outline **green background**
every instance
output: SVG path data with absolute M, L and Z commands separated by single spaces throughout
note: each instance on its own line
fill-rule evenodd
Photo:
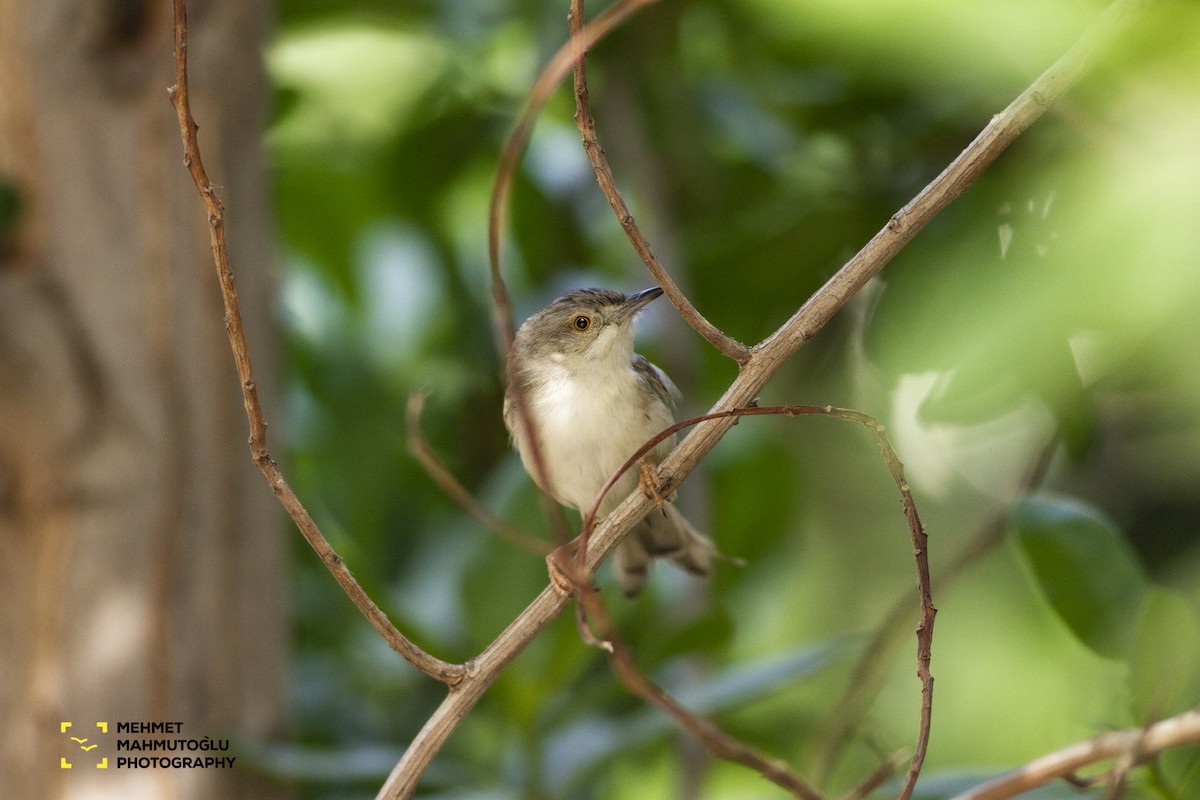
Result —
M 1171 715 L 1200 701 L 1200 263 L 1200 12 L 1183 2 L 1165 3 L 923 232 L 765 388 L 762 404 L 836 404 L 868 411 L 888 426 L 929 531 L 936 606 L 934 727 L 921 795 L 933 798 L 1092 734 Z M 541 537 L 549 530 L 499 418 L 503 383 L 492 332 L 485 244 L 488 201 L 499 153 L 539 69 L 566 38 L 566 3 L 510 0 L 414 2 L 282 0 L 267 62 L 277 95 L 269 139 L 282 278 L 279 314 L 287 334 L 286 473 L 332 543 L 399 627 L 439 657 L 459 662 L 478 653 L 546 584 L 543 560 L 500 541 L 456 508 L 407 454 L 404 415 L 410 392 L 430 391 L 422 428 L 450 469 L 498 515 Z M 707 318 L 746 344 L 767 336 L 1083 32 L 1103 2 L 672 0 L 644 9 L 593 51 L 589 64 L 597 131 L 633 213 L 675 279 Z M 811 417 L 743 419 L 684 486 L 679 503 L 725 552 L 747 564 L 720 563 L 707 583 L 660 566 L 643 596 L 627 602 L 600 573 L 612 609 L 643 670 L 723 725 L 834 792 L 847 790 L 893 752 L 914 746 L 919 698 L 910 619 L 864 686 L 879 688 L 838 758 L 827 747 L 864 646 L 897 600 L 915 597 L 912 552 L 897 496 L 869 433 L 846 422 Z M 628 695 L 565 614 L 516 660 L 458 730 L 421 783 L 431 797 L 782 797 L 746 768 L 707 761 L 657 713 Z M 294 738 L 260 747 L 256 764 L 311 798 L 368 798 L 444 693 L 387 649 L 296 537 Z M 573 124 L 573 95 L 564 84 L 540 118 L 514 187 L 503 265 L 519 319 L 575 285 L 636 290 L 652 284 L 596 186 Z M 737 371 L 659 301 L 644 315 L 639 348 L 680 385 L 685 416 L 708 410 Z M 1200 797 L 1195 749 L 1138 776 L 1133 797 Z M 997 520 L 999 532 L 964 567 L 946 571 Z M 1055 454 L 1045 480 L 1030 494 L 1026 478 L 1048 447 Z

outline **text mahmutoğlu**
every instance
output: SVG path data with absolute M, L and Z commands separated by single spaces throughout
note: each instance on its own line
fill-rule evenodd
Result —
M 164 753 L 193 753 L 200 754 L 228 751 L 229 739 L 216 739 L 206 736 L 201 738 L 122 738 L 116 740 L 116 750 L 121 751 Z M 131 757 L 121 756 L 116 758 L 116 768 L 139 768 L 158 767 L 181 768 L 232 768 L 237 757 L 223 757 L 208 755 L 140 755 Z M 182 733 L 183 722 L 118 722 L 116 728 L 118 734 L 152 735 L 175 734 Z

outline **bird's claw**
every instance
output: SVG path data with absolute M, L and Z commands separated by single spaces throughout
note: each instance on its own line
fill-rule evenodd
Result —
M 570 597 L 575 595 L 578 589 L 578 581 L 573 577 L 578 570 L 569 546 L 563 546 L 555 549 L 546 556 L 546 561 L 550 582 L 559 593 L 565 597 Z
M 660 507 L 669 502 L 673 502 L 677 496 L 673 490 L 665 496 L 660 491 L 658 487 L 659 480 L 658 471 L 658 465 L 648 459 L 644 459 L 639 462 L 639 488 L 648 496 L 655 500 L 656 504 Z

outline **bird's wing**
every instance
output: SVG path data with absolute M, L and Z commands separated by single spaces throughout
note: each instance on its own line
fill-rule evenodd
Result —
M 631 364 L 641 380 L 652 389 L 662 402 L 669 408 L 674 408 L 680 397 L 679 391 L 667 375 L 659 368 L 640 355 L 634 354 Z

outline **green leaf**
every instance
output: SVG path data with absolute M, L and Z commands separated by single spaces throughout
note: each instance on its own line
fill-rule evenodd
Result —
M 1170 716 L 1196 705 L 1200 700 L 1200 624 L 1194 609 L 1182 594 L 1159 587 L 1152 587 L 1146 596 L 1138 623 L 1130 667 L 1130 683 L 1132 710 L 1135 720 L 1145 722 Z
M 1039 496 L 1027 498 L 1016 505 L 1013 516 L 1018 544 L 1035 580 L 1056 613 L 1082 643 L 1100 655 L 1111 658 L 1127 657 L 1131 643 L 1133 623 L 1149 588 L 1146 576 L 1132 549 L 1120 531 L 1097 510 L 1079 501 L 1063 497 Z

